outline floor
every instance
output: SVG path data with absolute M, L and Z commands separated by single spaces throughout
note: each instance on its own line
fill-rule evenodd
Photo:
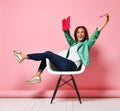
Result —
M 51 98 L 0 98 L 0 111 L 120 111 L 120 98 L 82 98 L 82 104 L 80 104 L 77 98 L 55 98 L 52 104 L 50 104 L 50 102 Z

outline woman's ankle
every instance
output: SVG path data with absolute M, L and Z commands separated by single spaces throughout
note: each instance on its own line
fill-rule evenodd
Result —
M 27 55 L 20 54 L 22 55 L 21 56 L 23 60 L 27 59 Z
M 35 76 L 40 77 L 41 73 L 42 72 L 37 71 L 35 75 Z

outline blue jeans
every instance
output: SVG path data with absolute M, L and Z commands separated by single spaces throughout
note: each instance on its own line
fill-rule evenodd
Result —
M 63 71 L 72 71 L 77 70 L 77 68 L 76 64 L 72 61 L 58 55 L 53 53 L 54 52 L 49 51 L 45 51 L 47 52 L 41 53 L 27 54 L 27 58 L 32 60 L 41 61 L 41 63 L 38 69 L 39 72 L 43 72 L 43 71 L 46 67 L 46 58 L 48 58 L 52 64 L 53 63 L 58 69 L 58 70 Z

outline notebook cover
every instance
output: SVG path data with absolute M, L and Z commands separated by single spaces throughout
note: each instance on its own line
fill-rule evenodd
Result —
M 63 19 L 62 22 L 62 30 L 64 31 L 69 29 L 70 27 L 70 15 L 67 19 Z

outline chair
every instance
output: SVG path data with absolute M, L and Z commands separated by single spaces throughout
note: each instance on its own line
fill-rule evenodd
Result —
M 57 92 L 58 88 L 66 84 L 70 86 L 75 89 L 79 102 L 82 104 L 81 99 L 77 86 L 74 78 L 73 75 L 78 74 L 79 74 L 83 73 L 85 69 L 85 65 L 82 65 L 80 70 L 76 71 L 60 71 L 48 60 L 50 59 L 46 59 L 47 68 L 48 72 L 52 74 L 59 75 L 60 77 L 59 78 L 55 89 L 50 103 L 52 104 L 53 101 Z M 63 57 L 66 57 L 67 51 L 68 50 L 63 50 L 59 53 L 57 54 L 61 56 Z M 70 79 L 68 80 L 63 79 L 62 77 L 65 76 L 67 76 L 65 75 L 70 76 Z M 61 80 L 63 82 L 61 85 Z M 73 84 L 70 83 L 71 80 Z

